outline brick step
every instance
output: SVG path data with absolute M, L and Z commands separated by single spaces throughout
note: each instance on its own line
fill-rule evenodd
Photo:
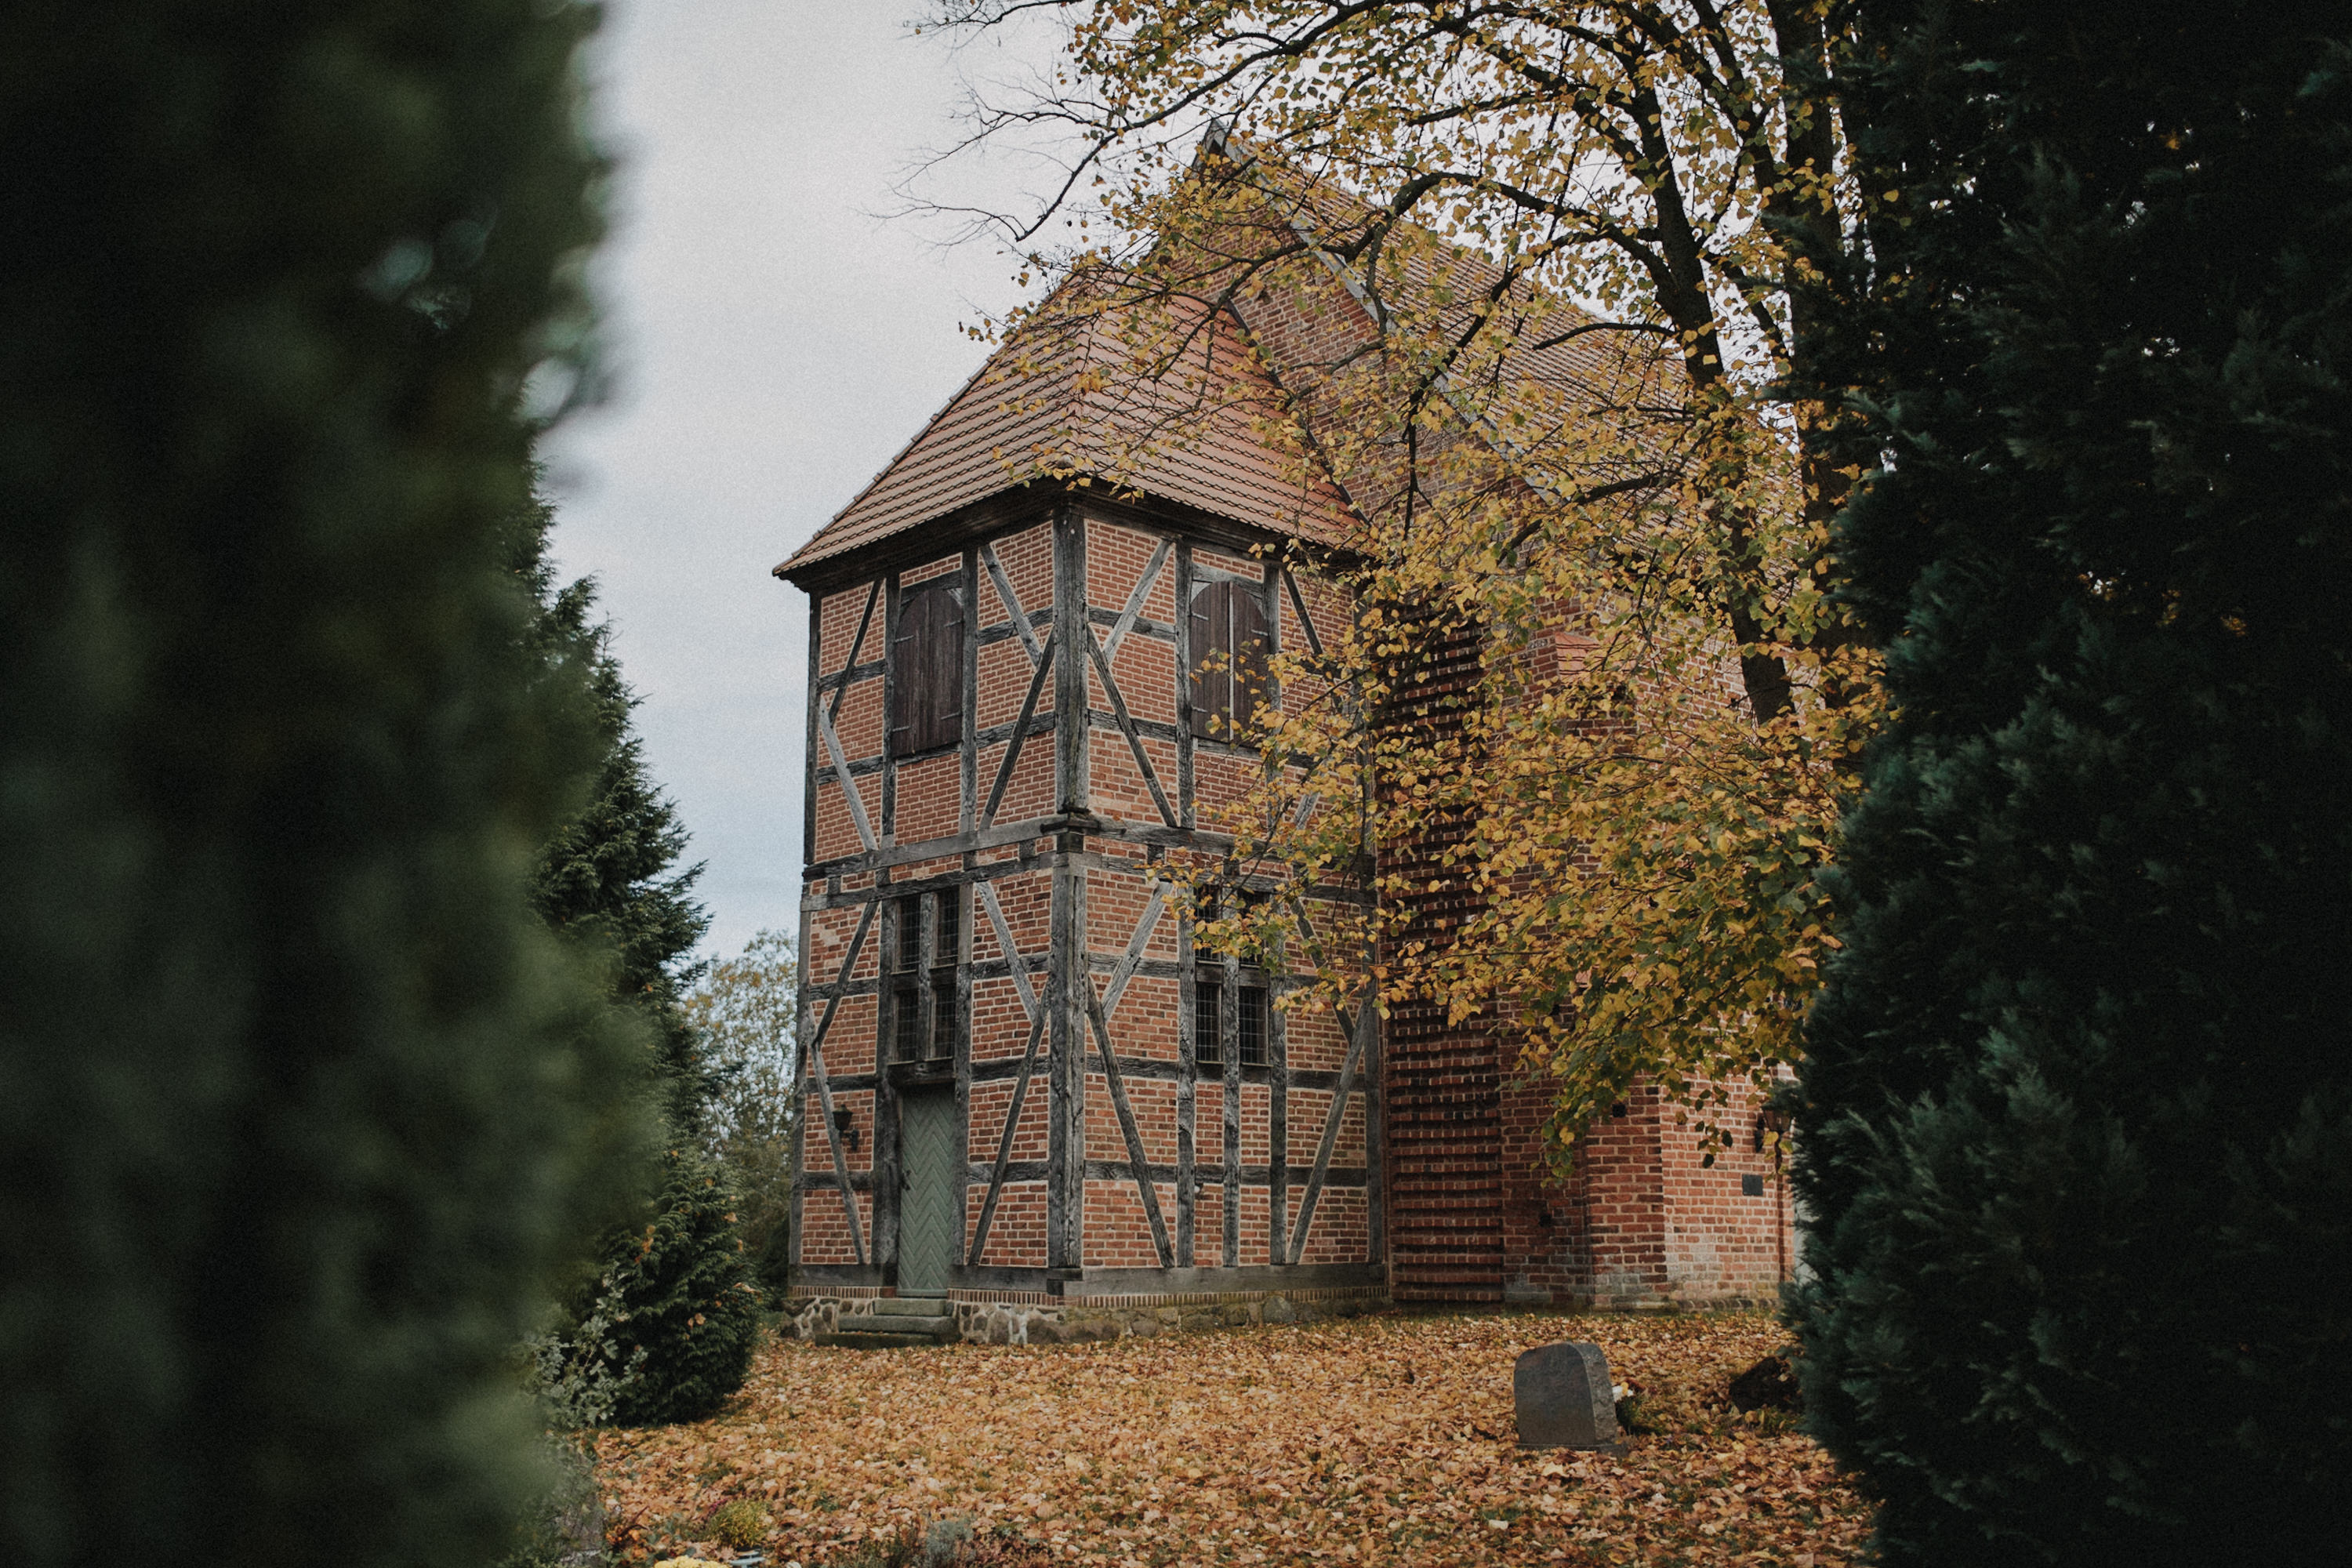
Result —
M 837 1321 L 843 1331 L 866 1331 L 916 1334 L 934 1338 L 952 1336 L 956 1321 L 951 1315 L 920 1316 L 910 1314 L 845 1314 Z
M 886 1348 L 954 1342 L 957 1336 L 955 1319 L 943 1294 L 879 1298 L 861 1303 L 862 1310 L 843 1313 L 833 1332 L 817 1336 L 817 1342 L 857 1348 Z

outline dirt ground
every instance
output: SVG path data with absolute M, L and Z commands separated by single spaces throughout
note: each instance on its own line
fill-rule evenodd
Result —
M 745 1499 L 771 1568 L 903 1562 L 925 1528 L 961 1519 L 985 1561 L 1092 1565 L 1325 1563 L 1354 1564 L 1769 1563 L 1824 1568 L 1854 1561 L 1866 1531 L 1866 1508 L 1820 1451 L 1777 1414 L 1734 1415 L 1724 1394 L 1727 1378 L 1783 1342 L 1782 1331 L 1765 1314 L 1649 1319 L 1553 1315 L 1411 1316 L 1392 1313 L 1348 1321 L 1046 1347 L 969 1346 L 860 1352 L 779 1341 L 762 1350 L 746 1390 L 717 1418 L 689 1426 L 604 1433 L 597 1447 L 613 1538 L 631 1561 L 696 1553 L 725 1559 L 707 1521 L 725 1504 Z M 1622 1458 L 1517 1449 L 1511 1368 L 1520 1351 L 1568 1338 L 1598 1342 L 1647 1429 Z

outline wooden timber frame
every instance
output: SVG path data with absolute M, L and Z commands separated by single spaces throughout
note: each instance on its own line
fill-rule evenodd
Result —
M 898 1258 L 903 1095 L 950 1084 L 966 1167 L 966 1233 L 950 1288 L 1077 1292 L 1094 1274 L 1137 1290 L 1157 1277 L 1171 1289 L 1384 1283 L 1379 1017 L 1370 1002 L 1339 1025 L 1338 1066 L 1293 1067 L 1285 1010 L 1266 1009 L 1263 1062 L 1243 1062 L 1237 1006 L 1244 985 L 1277 996 L 1302 980 L 1194 950 L 1192 918 L 1164 872 L 1171 858 L 1224 855 L 1233 841 L 1200 826 L 1200 749 L 1255 754 L 1193 735 L 1189 695 L 1191 597 L 1208 580 L 1247 583 L 1276 638 L 1318 639 L 1292 569 L 1275 557 L 1246 577 L 1234 563 L 1270 538 L 1205 512 L 1069 488 L 1029 486 L 791 574 L 811 596 L 806 753 L 797 1091 L 804 1097 L 793 1163 L 792 1263 L 796 1285 L 895 1289 Z M 962 707 L 953 832 L 903 838 L 911 784 L 887 741 L 852 755 L 839 727 L 853 689 L 876 681 L 889 715 L 902 574 L 921 567 L 924 585 L 949 580 L 962 611 Z M 957 1016 L 967 1021 L 950 1063 L 893 1060 L 890 954 L 919 940 L 922 1017 L 931 1016 L 932 931 L 898 931 L 898 900 L 947 889 L 964 899 L 967 956 L 989 935 L 997 955 L 956 965 Z M 1152 1056 L 1119 1049 L 1112 1021 L 1139 976 L 1175 984 L 1174 1051 Z M 1133 1196 L 1149 1234 L 1149 1259 L 1088 1267 L 1088 1188 Z M 1166 644 L 1174 673 L 1173 723 L 1138 713 L 1114 669 L 1127 638 Z M 1088 885 L 1105 871 L 1142 877 L 1142 912 L 1121 950 L 1089 948 Z M 1088 602 L 1089 522 L 1152 539 L 1148 563 L 1106 603 Z M 1028 679 L 1015 719 L 982 730 L 979 692 L 982 648 L 1016 642 Z M 1043 1253 L 1017 1264 L 984 1263 L 1010 1188 L 1043 1193 Z M 973 1060 L 973 985 L 1008 980 L 1024 1022 L 1014 1051 Z M 1053 602 L 1024 604 L 996 545 L 1041 527 L 1051 529 Z M 1307 1258 L 1319 1207 L 1341 1190 L 1360 1195 L 1363 1237 L 1347 1258 Z M 1044 940 L 1021 948 L 997 885 L 1008 878 L 1043 879 L 1051 889 Z M 846 1003 L 871 995 L 872 1070 L 833 1071 L 827 1053 Z M 1009 820 L 1004 814 L 1018 762 L 1051 738 L 1051 809 Z M 1097 745 L 1117 752 L 1140 778 L 1148 816 L 1103 809 L 1095 786 Z M 1140 1085 L 1174 1098 L 1173 1160 L 1150 1158 L 1133 1098 Z M 1216 1065 L 1202 1072 L 1193 1002 L 1199 979 L 1221 980 Z M 871 1155 L 860 1170 L 835 1119 L 844 1098 L 871 1101 Z M 803 1258 L 810 1217 L 836 1212 L 848 1235 L 847 1258 Z M 856 847 L 820 858 L 820 803 L 830 795 L 844 805 Z M 1003 1123 L 973 1149 L 973 1088 L 1008 1086 Z M 827 605 L 858 605 L 847 651 L 826 645 Z M 812 946 L 814 921 L 855 910 L 846 946 Z M 1303 1169 L 1291 1155 L 1297 1096 L 1325 1102 L 1297 1131 L 1317 1152 Z M 1338 1157 L 1349 1108 L 1361 1111 L 1360 1155 Z M 1017 1154 L 1042 1102 L 1044 1158 Z M 1202 1116 L 1222 1130 L 1213 1163 L 1200 1159 Z M 1165 623 L 1145 611 L 1164 580 L 1176 613 Z M 1292 902 L 1307 950 L 1316 941 L 1307 903 Z M 1336 886 L 1314 896 L 1361 903 L 1369 893 Z M 1205 1191 L 1217 1216 L 1205 1235 L 1198 1220 Z M 1245 1195 L 1263 1191 L 1263 1214 L 1245 1221 Z M 1246 879 L 1229 886 L 1259 895 L 1273 888 Z

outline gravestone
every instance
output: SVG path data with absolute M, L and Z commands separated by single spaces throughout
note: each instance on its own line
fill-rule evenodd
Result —
M 1622 1452 L 1623 1448 L 1617 1422 L 1611 1376 L 1605 1356 L 1597 1345 L 1578 1341 L 1544 1346 L 1522 1353 L 1516 1362 L 1514 1382 L 1519 1444 L 1524 1448 L 1569 1448 Z

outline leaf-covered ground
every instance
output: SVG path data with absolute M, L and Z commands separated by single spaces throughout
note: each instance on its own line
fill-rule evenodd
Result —
M 1351 1564 L 1710 1563 L 1841 1564 L 1854 1559 L 1866 1527 L 1865 1508 L 1817 1448 L 1773 1415 L 1735 1416 L 1724 1397 L 1727 1379 L 1783 1342 L 1769 1317 L 1389 1316 L 1349 1321 L 1056 1346 L 850 1351 L 775 1342 L 762 1352 L 747 1388 L 719 1418 L 690 1426 L 604 1433 L 598 1459 L 615 1540 L 635 1560 L 710 1544 L 701 1521 L 736 1498 L 764 1505 L 771 1564 L 880 1562 L 878 1544 L 954 1515 L 971 1520 L 994 1559 L 1098 1564 L 1336 1563 Z M 1520 1351 L 1567 1338 L 1600 1343 L 1618 1381 L 1634 1385 L 1651 1435 L 1633 1437 L 1625 1457 L 1517 1450 L 1510 1384 Z

